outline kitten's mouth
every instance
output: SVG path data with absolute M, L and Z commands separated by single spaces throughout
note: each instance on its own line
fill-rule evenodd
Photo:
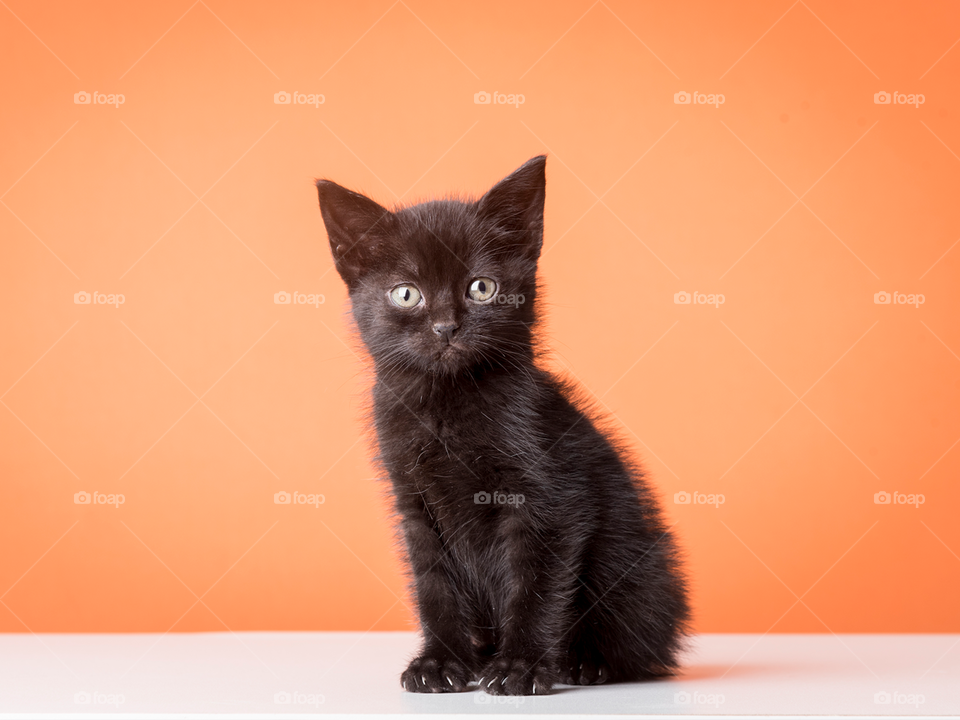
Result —
M 435 354 L 435 362 L 444 368 L 449 369 L 460 364 L 465 354 L 465 348 L 461 345 L 455 342 L 451 342 L 440 348 Z
M 452 342 L 445 345 L 438 351 L 437 356 L 439 358 L 449 357 L 459 355 L 462 351 L 462 347 L 459 345 Z

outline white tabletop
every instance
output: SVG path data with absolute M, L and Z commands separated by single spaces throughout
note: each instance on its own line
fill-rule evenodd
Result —
M 665 681 L 580 688 L 558 686 L 550 697 L 492 697 L 476 691 L 459 694 L 415 695 L 401 691 L 398 676 L 418 645 L 412 633 L 303 633 L 237 633 L 89 635 L 0 635 L 0 717 L 178 717 L 257 718 L 297 715 L 475 715 L 482 712 L 506 715 L 677 716 L 945 716 L 960 717 L 960 635 L 703 635 L 695 638 L 682 675 Z

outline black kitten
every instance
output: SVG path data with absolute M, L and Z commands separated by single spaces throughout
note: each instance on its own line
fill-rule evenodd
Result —
M 325 180 L 317 181 L 320 205 L 336 267 L 349 289 L 354 318 L 375 365 L 374 416 L 381 461 L 390 476 L 412 571 L 425 645 L 401 677 L 404 689 L 416 692 L 462 691 L 474 680 L 489 694 L 547 694 L 555 683 L 588 684 L 656 677 L 674 669 L 689 613 L 675 542 L 665 527 L 653 494 L 629 459 L 591 420 L 569 386 L 536 365 L 532 331 L 536 320 L 537 264 L 542 245 L 546 157 L 531 159 L 475 202 L 444 200 L 389 211 L 368 198 Z

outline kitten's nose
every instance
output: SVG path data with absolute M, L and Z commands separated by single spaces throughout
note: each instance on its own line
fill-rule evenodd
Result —
M 436 334 L 441 337 L 446 344 L 450 343 L 455 332 L 458 328 L 458 324 L 451 322 L 438 322 L 433 324 L 433 329 Z

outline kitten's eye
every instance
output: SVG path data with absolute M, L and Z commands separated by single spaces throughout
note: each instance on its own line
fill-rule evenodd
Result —
M 420 303 L 422 297 L 420 292 L 415 286 L 408 284 L 403 284 L 393 288 L 390 292 L 390 297 L 393 303 L 402 308 L 410 308 L 414 307 Z
M 497 286 L 495 281 L 486 277 L 480 277 L 473 280 L 469 287 L 468 294 L 471 299 L 477 302 L 485 302 L 491 299 L 496 292 Z

